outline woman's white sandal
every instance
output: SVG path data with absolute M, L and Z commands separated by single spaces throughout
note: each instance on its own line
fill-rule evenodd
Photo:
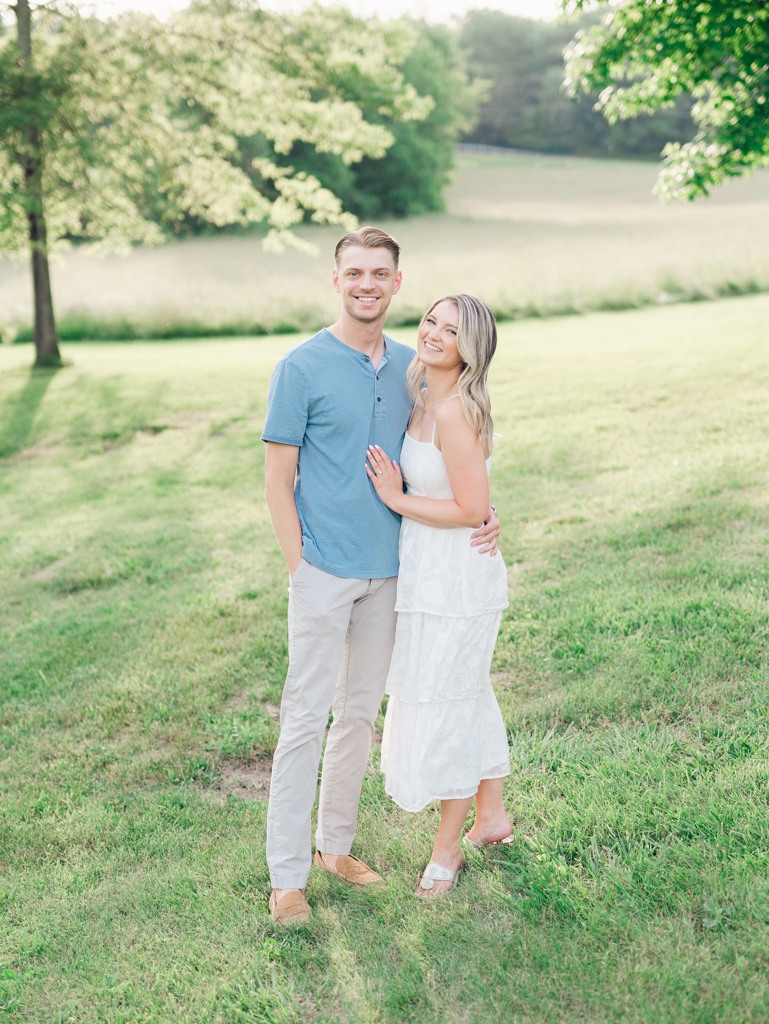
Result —
M 455 871 L 444 867 L 436 862 L 430 862 L 424 872 L 420 879 L 416 890 L 415 895 L 423 899 L 430 899 L 438 897 L 427 896 L 426 893 L 433 889 L 435 881 L 446 881 L 452 883 L 451 888 L 442 891 L 445 893 L 452 891 L 456 886 L 461 867 Z

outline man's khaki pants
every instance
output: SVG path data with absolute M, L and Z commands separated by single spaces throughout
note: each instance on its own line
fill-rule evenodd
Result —
M 273 888 L 305 888 L 311 864 L 311 818 L 324 733 L 331 707 L 334 719 L 325 745 L 315 848 L 328 854 L 349 855 L 355 834 L 360 791 L 373 736 L 374 724 L 385 688 L 394 641 L 396 619 L 395 606 L 397 577 L 363 580 L 332 577 L 303 559 L 292 578 L 288 609 L 289 667 L 281 704 L 281 733 L 274 759 L 268 812 L 267 859 Z

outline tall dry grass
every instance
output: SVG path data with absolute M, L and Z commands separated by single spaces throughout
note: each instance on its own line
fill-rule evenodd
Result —
M 462 155 L 447 195 L 447 213 L 382 223 L 403 243 L 404 286 L 392 310 L 391 325 L 413 322 L 437 295 L 458 290 L 471 291 L 489 301 L 501 317 L 537 316 L 595 309 L 621 308 L 769 289 L 769 247 L 764 227 L 769 221 L 769 171 L 720 187 L 708 201 L 662 206 L 652 192 L 657 167 L 650 164 L 570 158 Z M 71 251 L 53 269 L 55 301 L 63 336 L 68 339 L 194 336 L 202 334 L 249 334 L 313 329 L 336 317 L 337 299 L 330 287 L 331 256 L 339 229 L 306 226 L 299 233 L 320 249 L 318 258 L 289 250 L 280 256 L 263 252 L 259 232 L 192 239 L 96 261 Z M 0 261 L 0 333 L 8 340 L 28 332 L 31 316 L 31 291 L 27 266 Z

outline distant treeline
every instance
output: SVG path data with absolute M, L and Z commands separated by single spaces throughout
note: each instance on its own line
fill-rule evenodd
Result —
M 480 107 L 475 127 L 464 136 L 464 141 L 543 152 L 622 158 L 657 159 L 667 141 L 690 141 L 696 131 L 689 115 L 691 100 L 682 96 L 675 107 L 612 125 L 592 109 L 597 97 L 583 97 L 572 101 L 561 88 L 564 76 L 563 51 L 579 29 L 597 20 L 597 15 L 585 15 L 581 19 L 546 23 L 489 10 L 470 11 L 459 27 L 458 38 L 471 78 L 488 80 L 491 84 L 487 97 Z

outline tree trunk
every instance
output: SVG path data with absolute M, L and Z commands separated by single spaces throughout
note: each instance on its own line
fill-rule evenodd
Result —
M 26 150 L 23 156 L 23 164 L 33 281 L 34 303 L 34 337 L 36 352 L 35 366 L 61 365 L 51 291 L 46 228 L 43 198 L 43 151 L 40 133 L 36 125 L 30 125 L 26 134 Z M 18 30 L 18 43 L 24 65 L 31 69 L 32 57 L 31 32 L 31 14 L 28 0 L 17 0 L 15 7 Z

